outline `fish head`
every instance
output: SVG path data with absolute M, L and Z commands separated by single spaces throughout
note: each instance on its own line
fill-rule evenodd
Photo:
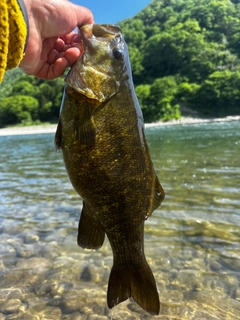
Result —
M 129 71 L 127 67 L 128 61 L 127 62 L 128 56 L 127 46 L 122 35 L 120 27 L 117 25 L 105 24 L 85 24 L 80 29 L 81 44 L 83 52 L 81 56 L 69 72 L 65 80 L 68 85 L 78 92 L 90 98 L 103 102 L 112 97 L 119 89 L 122 80 L 129 78 Z

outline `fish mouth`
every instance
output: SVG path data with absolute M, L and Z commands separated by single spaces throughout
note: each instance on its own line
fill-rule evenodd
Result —
M 80 38 L 82 39 L 83 45 L 84 47 L 84 43 L 88 40 L 94 38 L 98 38 L 109 39 L 114 38 L 119 35 L 121 34 L 121 30 L 119 26 L 115 24 L 85 24 L 79 28 L 80 34 Z
M 120 27 L 116 24 L 86 24 L 80 27 L 79 28 L 79 35 L 80 41 L 79 45 L 80 45 L 81 56 L 82 56 L 86 48 L 89 44 L 89 41 L 93 39 L 94 38 L 99 40 L 99 38 L 103 40 L 115 38 L 117 36 L 121 35 L 121 31 Z

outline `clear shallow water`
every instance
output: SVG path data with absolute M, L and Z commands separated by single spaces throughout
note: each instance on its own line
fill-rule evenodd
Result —
M 112 254 L 108 241 L 99 251 L 83 250 L 77 246 L 76 240 L 81 201 L 70 184 L 63 165 L 61 153 L 55 151 L 53 143 L 54 134 L 0 137 L 0 319 L 165 319 L 195 319 L 224 319 L 228 320 L 240 318 L 240 148 L 240 122 L 227 122 L 196 125 L 158 127 L 147 129 L 147 135 L 155 168 L 167 195 L 162 207 L 154 212 L 145 224 L 145 252 L 156 279 L 160 293 L 161 305 L 161 314 L 157 317 L 151 317 L 131 301 L 124 302 L 112 310 L 108 310 L 106 303 L 107 282 L 112 262 Z

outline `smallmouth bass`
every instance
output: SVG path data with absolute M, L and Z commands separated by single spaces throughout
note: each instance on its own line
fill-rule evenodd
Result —
M 109 279 L 107 297 L 108 308 L 111 308 L 131 297 L 145 310 L 151 314 L 158 314 L 160 307 L 159 298 L 154 277 L 145 257 L 144 250 L 144 222 L 161 203 L 164 198 L 164 192 L 154 171 L 145 136 L 142 113 L 134 90 L 127 46 L 117 25 L 94 25 L 85 25 L 80 28 L 82 43 L 83 53 L 66 77 L 66 86 L 60 113 L 60 118 L 55 137 L 55 142 L 57 149 L 61 149 L 65 165 L 71 182 L 74 188 L 83 199 L 83 205 L 78 230 L 78 245 L 83 248 L 97 249 L 102 246 L 106 234 L 110 242 L 113 253 L 113 265 Z

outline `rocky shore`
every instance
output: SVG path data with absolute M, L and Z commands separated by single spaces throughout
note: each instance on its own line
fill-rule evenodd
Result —
M 32 126 L 14 127 L 9 127 L 0 129 L 0 136 L 17 135 L 35 134 L 52 133 L 56 131 L 57 124 L 51 124 L 49 125 L 38 125 Z
M 168 121 L 164 122 L 161 121 L 152 123 L 146 123 L 144 127 L 164 126 L 173 125 L 179 125 L 203 123 L 217 122 L 236 121 L 240 121 L 240 116 L 227 116 L 229 117 L 219 118 L 209 118 L 187 117 L 182 117 L 181 119 Z M 55 124 L 52 124 L 48 125 L 37 125 L 33 126 L 17 127 L 12 127 L 4 128 L 0 129 L 0 136 L 17 135 L 35 134 L 54 133 L 56 130 L 57 125 Z

